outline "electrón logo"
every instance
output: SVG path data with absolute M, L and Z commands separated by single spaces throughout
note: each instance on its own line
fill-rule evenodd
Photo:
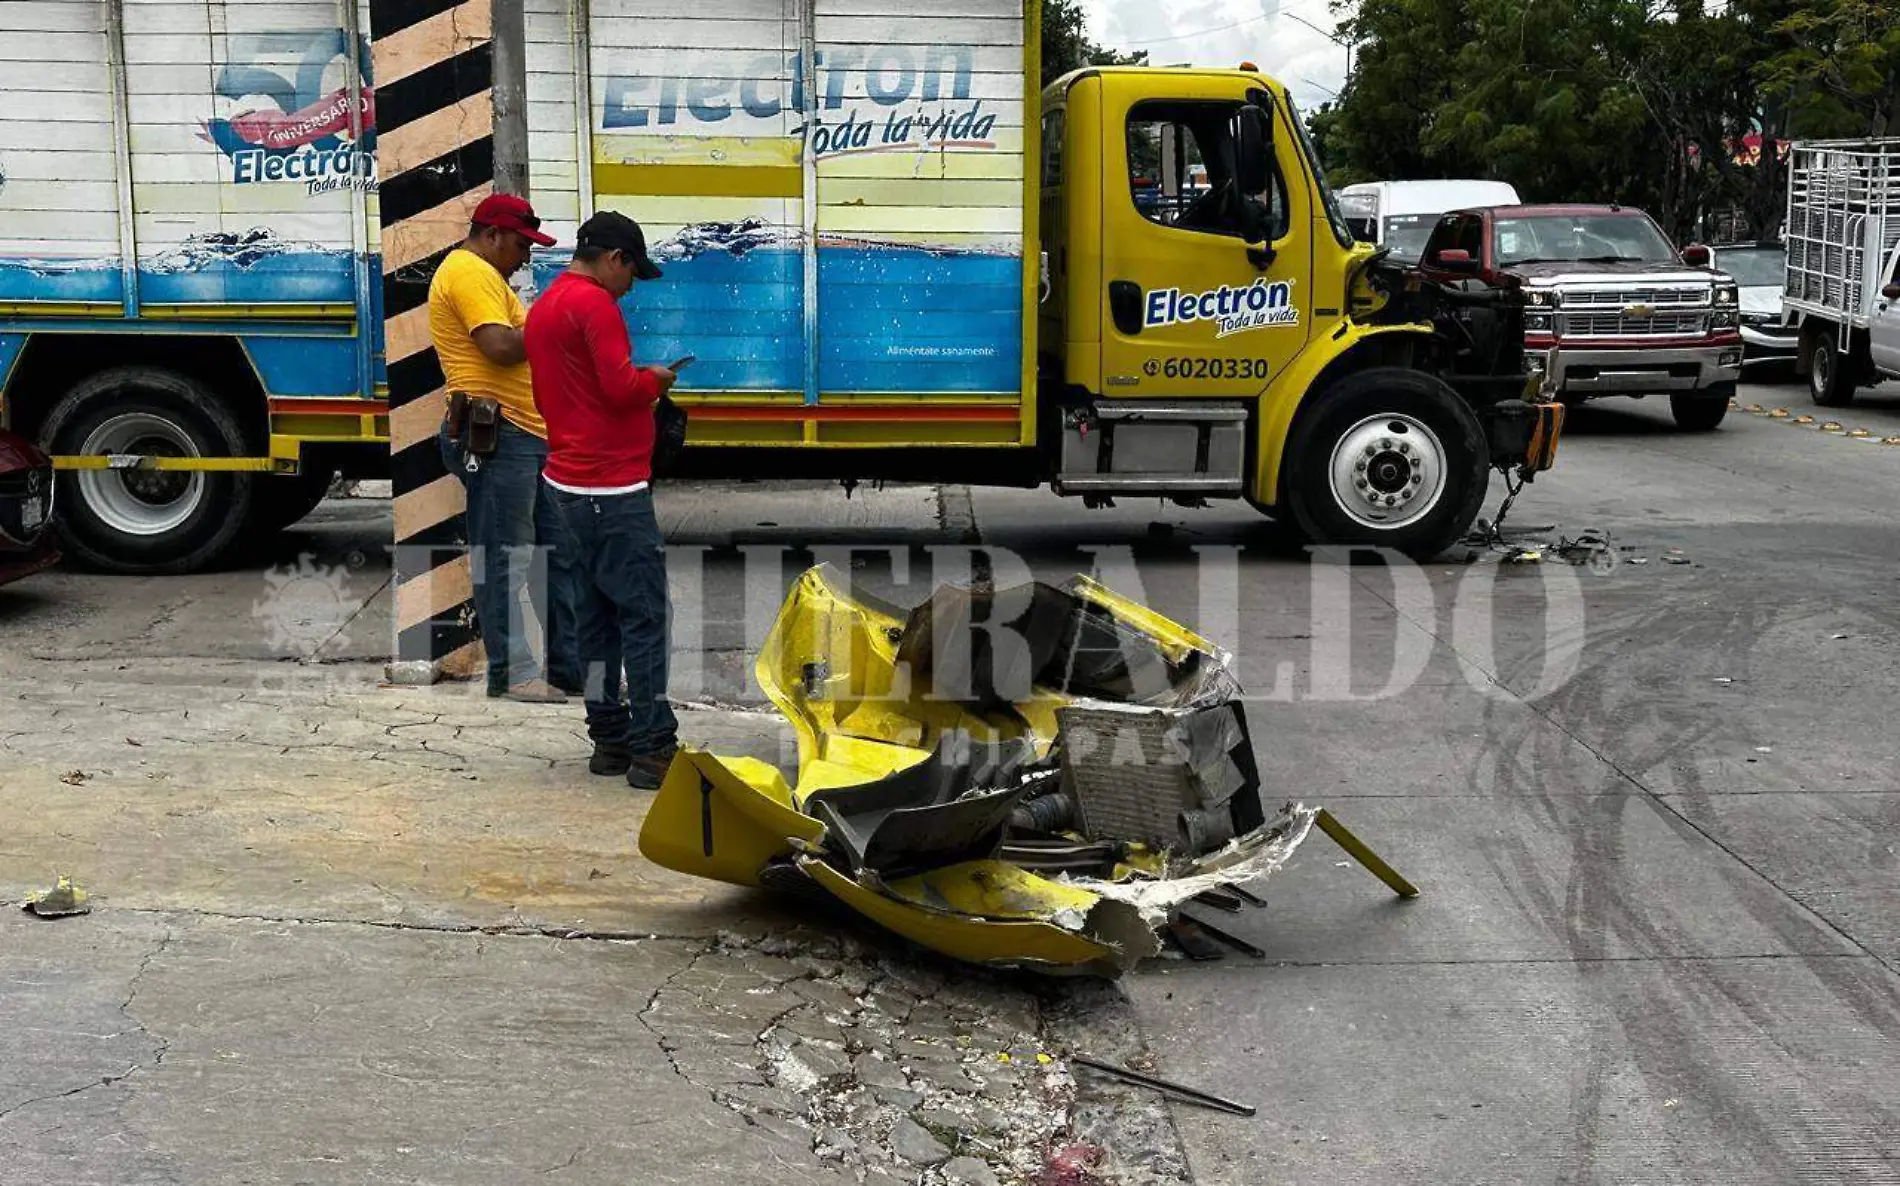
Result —
M 214 100 L 231 113 L 203 122 L 200 135 L 230 159 L 232 184 L 288 181 L 301 182 L 311 196 L 349 187 L 375 189 L 374 97 L 370 74 L 370 45 L 359 38 L 357 57 L 361 76 L 354 114 L 348 81 L 349 38 L 341 28 L 313 33 L 272 34 L 243 40 L 249 60 L 232 60 L 221 67 L 213 87 Z M 276 64 L 295 57 L 294 79 L 285 77 Z M 350 140 L 353 113 L 361 130 L 361 140 Z M 339 72 L 345 76 L 344 85 L 336 85 Z
M 798 55 L 763 55 L 744 68 L 740 79 L 730 78 L 731 68 L 685 61 L 674 76 L 610 76 L 606 82 L 603 126 L 612 129 L 688 123 L 719 123 L 739 114 L 768 119 L 787 111 L 840 111 L 856 92 L 880 106 L 896 107 L 910 101 L 966 100 L 971 96 L 974 55 L 971 47 L 884 46 L 861 49 L 842 47 L 819 51 L 814 58 L 818 84 L 808 88 Z
M 646 129 L 685 125 L 740 127 L 794 113 L 807 121 L 788 134 L 809 134 L 814 157 L 899 150 L 992 149 L 999 115 L 973 94 L 975 50 L 968 46 L 887 45 L 860 48 L 833 47 L 815 55 L 816 81 L 807 84 L 798 55 L 765 55 L 738 69 L 712 61 L 682 63 L 672 75 L 608 76 L 605 83 L 602 130 Z
M 1292 282 L 1260 279 L 1244 286 L 1225 285 L 1199 292 L 1186 292 L 1173 288 L 1153 290 L 1147 295 L 1144 324 L 1151 327 L 1210 320 L 1217 324 L 1216 338 L 1259 328 L 1298 326 L 1301 314 L 1292 299 Z

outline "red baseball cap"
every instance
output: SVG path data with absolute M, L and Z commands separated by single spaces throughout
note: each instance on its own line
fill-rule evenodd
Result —
M 536 244 L 544 247 L 554 245 L 557 240 L 539 230 L 540 220 L 527 200 L 516 196 L 504 194 L 492 194 L 480 202 L 470 219 L 474 226 L 492 227 L 517 232 Z

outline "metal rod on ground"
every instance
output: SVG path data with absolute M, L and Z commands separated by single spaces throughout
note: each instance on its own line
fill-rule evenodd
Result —
M 1244 1104 L 1127 1068 L 1078 1054 L 1071 1054 L 1071 1062 L 1089 1068 L 1136 1086 L 1175 1097 L 1184 1101 L 1246 1117 L 1255 1116 L 1257 1109 L 1253 1106 Z
M 1266 959 L 1266 951 L 1241 938 L 1198 917 L 1189 915 L 1195 924 L 1209 937 L 1256 959 Z
M 1222 891 L 1209 890 L 1195 896 L 1192 901 L 1230 913 L 1238 913 L 1242 907 L 1241 900 L 1237 897 Z
M 1266 899 L 1252 892 L 1242 885 L 1232 884 L 1226 887 L 1227 891 L 1240 897 L 1250 904 L 1256 907 L 1266 907 L 1268 903 Z
M 1402 898 L 1412 898 L 1420 895 L 1418 888 L 1402 876 L 1361 841 L 1325 808 L 1318 811 L 1314 821 L 1320 829 L 1363 866 Z

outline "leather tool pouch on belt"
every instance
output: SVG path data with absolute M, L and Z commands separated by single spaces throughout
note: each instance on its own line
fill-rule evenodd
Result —
M 492 456 L 498 447 L 502 416 L 499 401 L 489 397 L 471 396 L 464 392 L 457 391 L 450 394 L 446 415 L 449 437 L 460 445 L 465 456 L 480 457 Z

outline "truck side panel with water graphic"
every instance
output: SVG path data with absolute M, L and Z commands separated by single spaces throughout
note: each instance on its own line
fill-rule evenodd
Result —
M 386 458 L 386 410 L 377 397 L 374 110 L 365 3 L 349 0 L 52 0 L 0 6 L 0 55 L 7 79 L 0 128 L 0 373 L 7 424 L 45 445 L 62 469 L 62 528 L 69 553 L 118 571 L 181 571 L 206 564 L 238 539 L 284 526 L 311 510 L 336 472 L 377 473 Z

